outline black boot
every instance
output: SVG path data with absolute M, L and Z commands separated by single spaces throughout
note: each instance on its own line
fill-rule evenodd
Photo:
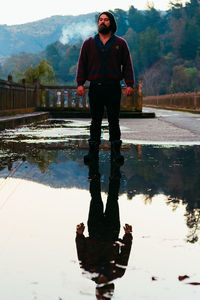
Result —
M 99 148 L 99 143 L 95 141 L 89 141 L 89 150 L 88 154 L 84 156 L 84 162 L 87 166 L 90 162 L 96 161 L 98 160 Z
M 110 181 L 114 181 L 118 182 L 116 181 L 120 180 L 121 176 L 120 168 L 120 164 L 115 162 L 115 161 L 111 159 L 111 164 L 110 175 L 109 179 Z
M 93 181 L 98 180 L 100 180 L 99 165 L 98 159 L 93 161 L 92 161 L 88 163 L 89 171 L 88 175 L 88 179 Z
M 121 154 L 120 152 L 120 148 L 122 143 L 121 140 L 114 140 L 116 141 L 111 141 L 111 160 L 113 160 L 115 162 L 119 163 L 121 166 L 124 162 L 124 158 Z

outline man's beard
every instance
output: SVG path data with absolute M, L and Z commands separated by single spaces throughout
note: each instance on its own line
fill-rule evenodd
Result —
M 98 32 L 102 34 L 109 34 L 107 33 L 111 32 L 111 24 L 108 28 L 105 24 L 100 24 L 102 25 L 98 25 Z

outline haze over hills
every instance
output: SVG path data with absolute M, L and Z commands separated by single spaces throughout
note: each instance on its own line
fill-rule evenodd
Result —
M 154 95 L 181 92 L 188 92 L 200 89 L 200 4 L 199 0 L 189 0 L 185 6 L 176 3 L 172 4 L 170 9 L 164 13 L 155 9 L 153 6 L 144 11 L 140 11 L 132 5 L 127 12 L 120 9 L 113 10 L 117 23 L 117 35 L 122 37 L 127 41 L 133 61 L 136 83 L 139 78 L 143 78 L 143 91 L 144 95 Z M 74 85 L 75 81 L 78 59 L 82 42 L 87 37 L 93 35 L 97 31 L 95 17 L 96 13 L 77 16 L 56 16 L 35 22 L 22 25 L 12 26 L 0 26 L 0 78 L 7 80 L 8 74 L 12 74 L 15 81 L 18 81 L 25 76 L 26 71 L 33 67 L 37 66 L 44 60 L 54 69 L 56 79 L 59 84 Z
M 22 52 L 36 53 L 45 49 L 46 46 L 59 40 L 64 43 L 68 43 L 72 44 L 77 42 L 78 40 L 83 39 L 89 34 L 94 32 L 96 28 L 95 23 L 95 15 L 98 13 L 90 13 L 88 14 L 73 16 L 70 15 L 66 16 L 54 16 L 37 21 L 24 24 L 20 25 L 14 25 L 10 26 L 6 25 L 0 25 L 0 58 L 7 57 L 13 54 L 16 54 Z

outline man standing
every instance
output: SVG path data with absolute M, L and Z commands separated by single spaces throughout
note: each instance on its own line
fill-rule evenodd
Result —
M 126 95 L 133 95 L 134 75 L 130 54 L 127 44 L 125 40 L 115 35 L 117 28 L 116 21 L 112 13 L 106 11 L 101 13 L 98 17 L 98 34 L 85 40 L 82 46 L 78 63 L 77 78 L 76 77 L 78 86 L 77 90 L 77 94 L 81 96 L 85 96 L 85 91 L 84 84 L 86 80 L 90 81 L 89 94 L 89 100 L 91 116 L 92 120 L 91 119 L 89 146 L 89 153 L 84 158 L 85 163 L 98 158 L 98 154 L 101 136 L 101 125 L 104 112 L 104 107 L 106 107 L 107 111 L 109 126 L 109 133 L 111 145 L 111 158 L 115 161 L 123 163 L 124 159 L 120 152 L 121 140 L 121 134 L 119 124 L 119 119 L 121 92 L 120 80 L 124 79 L 126 86 Z

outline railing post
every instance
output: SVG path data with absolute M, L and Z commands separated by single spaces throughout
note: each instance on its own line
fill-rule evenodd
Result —
M 26 109 L 28 106 L 28 101 L 27 97 L 28 99 L 27 94 L 26 81 L 26 80 L 24 77 L 22 80 L 22 84 L 24 85 L 25 95 L 25 105 Z
M 131 110 L 131 105 L 132 107 L 131 103 L 132 105 L 132 98 L 135 96 L 133 95 L 128 95 L 130 96 L 126 96 L 126 108 L 129 110 Z
M 45 89 L 45 105 L 48 109 L 50 107 L 49 98 L 49 90 L 47 89 Z
M 13 81 L 13 78 L 11 74 L 8 74 L 8 81 L 11 82 Z
M 73 90 L 69 89 L 68 94 L 68 107 L 72 107 L 72 91 Z
M 142 87 L 142 80 L 140 77 L 138 84 L 138 95 L 137 104 L 136 106 L 138 111 L 142 111 L 143 98 Z
M 197 107 L 197 102 L 198 94 L 198 90 L 199 89 L 195 88 L 194 93 L 194 98 L 193 96 L 194 102 L 193 100 L 194 104 L 194 108 L 196 111 Z
M 12 85 L 13 78 L 11 74 L 8 74 L 8 82 L 11 83 L 8 91 L 8 97 L 9 109 L 13 109 L 14 107 L 14 97 Z M 6 103 L 6 108 L 8 109 L 7 105 Z
M 64 90 L 62 90 L 61 93 L 61 108 L 64 108 Z
M 3 103 L 2 98 L 2 88 L 0 86 L 0 110 L 4 109 L 3 108 L 3 104 L 2 101 Z
M 83 97 L 83 108 L 86 108 L 86 105 L 87 100 L 86 96 L 87 98 L 86 93 Z
M 36 108 L 39 107 L 41 107 L 41 100 L 40 93 L 41 95 L 40 90 L 40 83 L 38 79 L 36 79 L 34 83 L 35 83 L 35 104 Z
M 75 102 L 76 100 L 75 107 L 78 109 L 79 108 L 80 100 L 79 96 L 76 92 L 76 98 Z
M 56 108 L 57 106 L 57 90 L 54 90 L 53 97 L 53 107 Z
M 122 88 L 121 97 L 121 102 L 120 106 L 121 110 L 124 110 L 126 107 L 126 101 L 127 99 L 125 93 L 125 88 Z

